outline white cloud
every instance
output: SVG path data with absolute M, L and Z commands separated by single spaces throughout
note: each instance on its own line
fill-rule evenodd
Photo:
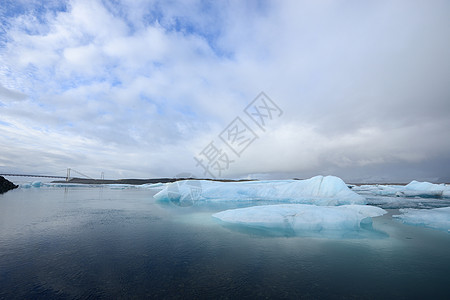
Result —
M 24 94 L 20 92 L 16 91 L 6 88 L 0 84 L 0 104 L 2 100 L 5 101 L 21 101 L 27 98 L 28 97 Z
M 265 134 L 230 168 L 229 175 L 263 172 L 316 172 L 394 163 L 414 164 L 437 158 L 448 159 L 450 145 L 442 135 L 449 127 L 448 79 L 450 75 L 448 28 L 448 2 L 423 3 L 414 1 L 355 3 L 285 1 L 216 3 L 210 5 L 194 0 L 175 4 L 156 1 L 70 1 L 66 10 L 56 11 L 37 16 L 37 11 L 9 16 L 5 42 L 0 49 L 0 94 L 1 113 L 1 161 L 4 168 L 20 168 L 7 161 L 12 160 L 23 169 L 38 170 L 43 168 L 62 169 L 69 165 L 86 172 L 107 168 L 112 176 L 170 176 L 183 171 L 199 172 L 191 158 L 205 147 L 262 90 L 269 94 L 285 112 L 281 119 Z

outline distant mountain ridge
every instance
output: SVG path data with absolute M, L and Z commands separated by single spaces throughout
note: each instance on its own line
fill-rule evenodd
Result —
M 72 178 L 68 181 L 59 180 L 57 181 L 52 181 L 52 183 L 66 183 L 89 184 L 121 184 L 140 185 L 144 184 L 165 183 L 174 182 L 184 180 L 206 180 L 226 182 L 252 181 L 254 180 L 246 179 L 240 179 L 236 180 L 228 179 L 210 179 L 204 178 L 206 179 L 192 178 L 163 178 L 141 179 L 124 179 L 112 180 L 98 179 L 76 178 Z

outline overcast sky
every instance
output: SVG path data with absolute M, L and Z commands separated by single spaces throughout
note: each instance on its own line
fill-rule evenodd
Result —
M 0 0 L 0 172 L 19 172 L 64 175 L 67 166 L 93 177 L 120 178 L 173 176 L 186 171 L 202 178 L 208 172 L 218 177 L 303 178 L 318 175 L 337 175 L 348 181 L 408 181 L 413 179 L 450 182 L 450 1 L 163 1 L 107 0 L 53 1 Z M 261 103 L 260 91 L 269 97 Z

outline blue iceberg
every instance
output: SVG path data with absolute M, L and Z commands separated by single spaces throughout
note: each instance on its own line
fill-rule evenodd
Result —
M 378 196 L 385 196 L 408 197 L 433 198 L 450 198 L 450 186 L 443 184 L 435 184 L 428 182 L 419 182 L 415 180 L 404 186 L 398 185 L 370 185 L 356 186 L 352 189 L 359 192 L 368 193 Z
M 169 201 L 187 205 L 197 201 L 202 202 L 209 202 L 232 201 L 240 202 L 251 201 L 293 203 L 309 204 L 330 206 L 335 205 L 358 204 L 366 204 L 366 199 L 349 189 L 342 179 L 334 176 L 316 176 L 306 180 L 281 180 L 232 182 L 222 182 L 203 180 L 185 180 L 172 183 L 167 185 L 158 193 L 154 197 L 160 201 Z
M 297 235 L 302 234 L 302 232 L 327 232 L 338 231 L 345 232 L 358 230 L 362 227 L 370 227 L 372 223 L 372 218 L 386 214 L 386 210 L 374 206 L 362 205 L 322 206 L 299 204 L 280 204 L 278 205 L 267 205 L 227 210 L 214 214 L 213 217 L 223 222 L 230 224 L 254 228 L 272 230 L 282 230 L 291 232 Z
M 428 227 L 436 229 L 444 230 L 450 232 L 450 207 L 441 207 L 443 208 L 425 209 L 418 209 L 408 208 L 399 210 L 402 215 L 394 215 L 393 217 L 398 219 L 407 224 Z

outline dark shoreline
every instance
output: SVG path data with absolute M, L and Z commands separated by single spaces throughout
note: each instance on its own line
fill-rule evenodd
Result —
M 20 186 L 16 185 L 2 176 L 0 176 L 0 194 L 6 193 L 7 191 L 15 189 L 19 187 Z

